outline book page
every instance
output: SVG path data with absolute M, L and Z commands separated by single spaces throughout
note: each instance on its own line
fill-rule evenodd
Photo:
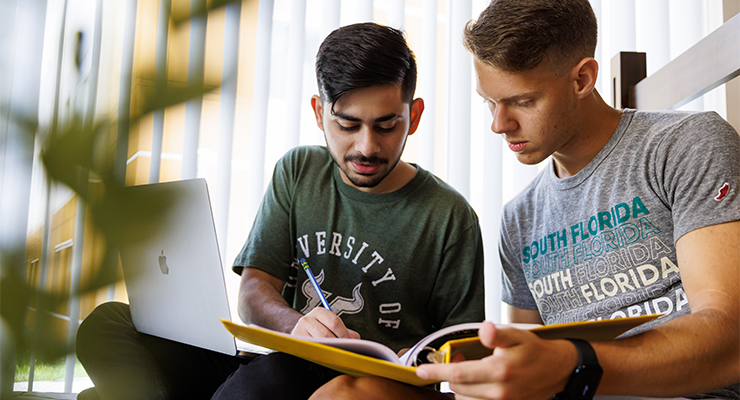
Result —
M 263 347 L 275 349 L 274 343 L 293 342 L 307 342 L 320 344 L 362 355 L 390 362 L 396 364 L 401 364 L 400 359 L 394 351 L 386 346 L 376 342 L 360 339 L 332 338 L 323 338 L 293 335 L 275 331 L 252 324 L 246 325 L 242 325 L 230 323 L 227 327 L 234 326 L 238 327 L 240 335 L 235 334 L 237 339 Z
M 397 364 L 403 364 L 395 352 L 386 346 L 376 342 L 359 339 L 318 338 L 299 336 L 302 339 L 308 341 L 323 344 L 355 353 L 391 362 Z
M 299 357 L 336 370 L 342 373 L 354 376 L 379 376 L 418 386 L 425 386 L 436 382 L 423 379 L 418 377 L 415 372 L 415 368 L 401 365 L 397 356 L 392 350 L 383 345 L 365 340 L 355 339 L 318 339 L 296 336 L 274 331 L 256 326 L 236 324 L 230 321 L 222 319 L 224 326 L 237 338 L 258 345 Z M 329 345 L 328 342 L 335 342 L 331 344 L 351 347 L 355 350 L 347 350 Z M 368 354 L 375 354 L 371 356 L 356 353 L 357 346 L 362 347 L 362 352 Z

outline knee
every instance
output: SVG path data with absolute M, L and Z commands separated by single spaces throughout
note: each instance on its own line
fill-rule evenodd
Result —
M 97 353 L 104 349 L 98 348 L 107 346 L 106 342 L 110 338 L 112 334 L 119 334 L 126 330 L 135 331 L 130 315 L 129 306 L 126 304 L 118 302 L 108 302 L 99 305 L 85 318 L 78 328 L 76 339 L 76 353 L 83 363 L 89 356 Z
M 359 399 L 368 400 L 376 399 L 378 400 L 399 399 L 410 400 L 421 399 L 428 400 L 432 399 L 449 400 L 451 397 L 427 387 L 417 387 L 392 380 L 374 376 L 359 377 L 357 378 L 345 375 L 340 375 L 316 390 L 309 400 L 323 400 L 327 399 L 338 400 L 344 399 L 351 400 Z
M 368 400 L 372 399 L 411 398 L 415 398 L 417 388 L 411 389 L 411 393 L 407 385 L 394 381 L 374 376 L 358 377 L 354 377 L 346 375 L 340 375 L 327 383 L 321 387 L 311 396 L 309 400 L 335 400 L 348 399 L 346 400 L 363 399 Z
M 344 399 L 358 398 L 358 389 L 365 385 L 362 384 L 362 379 L 346 375 L 340 375 L 325 384 L 312 394 L 309 400 L 321 400 Z
M 346 375 L 339 375 L 316 390 L 309 400 L 350 399 L 379 399 L 404 398 L 407 391 L 407 385 L 394 381 L 374 376 L 358 377 L 354 377 Z

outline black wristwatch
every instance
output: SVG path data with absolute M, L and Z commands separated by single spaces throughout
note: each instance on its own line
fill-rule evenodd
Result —
M 566 399 L 575 400 L 591 400 L 594 395 L 602 377 L 603 371 L 598 362 L 597 357 L 592 347 L 587 341 L 579 339 L 566 339 L 574 344 L 578 352 L 580 360 L 578 365 L 571 375 L 563 391 L 557 394 L 554 399 L 562 400 Z

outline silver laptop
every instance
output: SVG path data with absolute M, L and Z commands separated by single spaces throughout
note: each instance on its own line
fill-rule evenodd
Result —
M 119 249 L 133 322 L 137 330 L 144 333 L 231 355 L 237 355 L 237 342 L 220 322 L 221 318 L 231 320 L 231 316 L 223 271 L 206 183 L 204 178 L 180 181 L 125 187 L 122 197 L 127 204 L 122 228 L 126 236 Z M 253 353 L 264 352 L 259 348 L 240 342 L 238 350 Z

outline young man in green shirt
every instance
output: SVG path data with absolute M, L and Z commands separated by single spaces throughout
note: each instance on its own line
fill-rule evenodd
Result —
M 465 199 L 448 185 L 423 168 L 400 160 L 408 136 L 415 133 L 424 108 L 423 100 L 413 98 L 416 81 L 416 63 L 401 31 L 369 23 L 340 27 L 326 38 L 318 53 L 316 65 L 319 94 L 311 99 L 318 127 L 325 133 L 326 146 L 305 146 L 290 150 L 278 163 L 247 241 L 232 269 L 242 275 L 237 308 L 243 321 L 298 335 L 370 339 L 400 351 L 437 329 L 464 322 L 481 321 L 484 316 L 482 239 L 477 216 Z M 78 354 L 97 387 L 86 395 L 105 398 L 224 398 L 293 399 L 307 398 L 317 389 L 340 373 L 281 353 L 275 353 L 249 361 L 135 332 L 127 304 L 102 304 L 85 320 L 78 334 Z M 298 262 L 303 258 L 309 263 L 333 312 L 321 307 L 319 298 Z
M 447 184 L 419 166 L 400 160 L 407 138 L 416 131 L 424 108 L 423 99 L 413 98 L 416 78 L 415 60 L 400 31 L 372 23 L 345 26 L 329 34 L 319 49 L 316 66 L 319 94 L 310 99 L 318 127 L 324 132 L 326 146 L 306 146 L 291 150 L 278 162 L 249 237 L 233 268 L 241 277 L 239 308 L 241 320 L 283 332 L 307 336 L 370 339 L 398 351 L 411 346 L 426 335 L 449 325 L 483 320 L 483 250 L 477 216 L 464 198 Z M 214 395 L 215 399 L 248 398 L 306 398 L 339 373 L 281 353 L 273 353 L 241 366 Z M 328 301 L 332 311 L 320 306 L 319 298 L 300 264 L 300 259 L 306 259 Z

